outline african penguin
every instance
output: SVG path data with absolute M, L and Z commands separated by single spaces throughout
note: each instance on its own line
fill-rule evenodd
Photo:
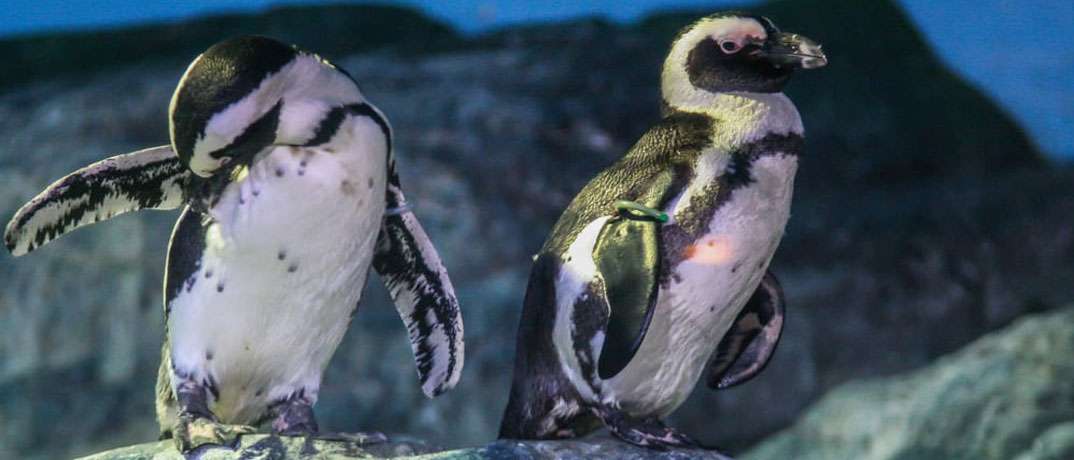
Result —
M 767 269 L 788 221 L 795 172 L 803 141 L 803 127 L 795 106 L 781 91 L 796 68 L 820 68 L 828 63 L 818 44 L 802 36 L 781 32 L 767 17 L 724 12 L 706 17 L 685 28 L 676 38 L 664 63 L 661 85 L 665 114 L 622 158 L 592 179 L 569 204 L 535 259 L 525 297 L 517 344 L 513 385 L 501 425 L 500 438 L 549 439 L 580 436 L 604 425 L 616 436 L 635 445 L 659 448 L 696 445 L 691 439 L 660 421 L 684 402 L 706 366 L 711 369 L 708 385 L 722 389 L 744 382 L 760 372 L 773 353 L 783 328 L 783 301 L 780 285 Z
M 197 57 L 182 76 L 169 106 L 171 144 L 108 158 L 63 177 L 20 209 L 7 226 L 4 243 L 15 256 L 28 252 L 73 229 L 134 210 L 183 208 L 169 244 L 165 282 L 166 335 L 157 387 L 157 413 L 163 436 L 173 435 L 183 452 L 203 444 L 221 444 L 270 420 L 272 432 L 284 434 L 319 433 L 313 412 L 323 372 L 355 313 L 371 264 L 385 281 L 409 334 L 423 391 L 431 398 L 456 385 L 463 365 L 463 325 L 453 287 L 435 249 L 403 196 L 392 153 L 392 133 L 385 115 L 365 99 L 352 77 L 317 55 L 264 37 L 246 36 L 219 42 Z

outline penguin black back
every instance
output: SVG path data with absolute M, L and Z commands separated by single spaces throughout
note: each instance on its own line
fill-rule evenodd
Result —
M 595 218 L 613 213 L 613 204 L 618 200 L 643 198 L 645 191 L 639 186 L 647 183 L 660 174 L 689 164 L 712 142 L 709 135 L 713 127 L 714 120 L 701 114 L 676 111 L 666 116 L 640 138 L 625 156 L 601 172 L 580 191 L 568 206 L 555 225 L 541 252 L 564 253 L 576 234 Z M 689 179 L 689 172 L 684 172 L 673 179 L 681 182 Z

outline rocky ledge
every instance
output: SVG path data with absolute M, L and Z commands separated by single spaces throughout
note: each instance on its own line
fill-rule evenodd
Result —
M 575 459 L 610 458 L 628 460 L 684 460 L 688 459 L 711 460 L 732 460 L 714 451 L 694 450 L 658 451 L 636 447 L 605 436 L 601 436 L 569 441 L 496 441 L 482 447 L 440 451 L 424 442 L 402 438 L 383 443 L 362 445 L 355 442 L 316 440 L 299 437 L 287 437 L 259 434 L 243 436 L 235 449 L 220 447 L 200 449 L 187 458 L 203 460 L 258 459 L 350 459 L 395 458 L 428 460 L 471 459 L 475 460 L 526 459 Z M 185 460 L 170 440 L 127 447 L 99 453 L 81 460 Z
M 751 460 L 797 459 L 802 460 L 842 459 L 877 460 L 913 459 L 918 460 L 982 459 L 1025 460 L 1074 460 L 1074 306 L 1061 310 L 1027 317 L 1000 331 L 988 335 L 929 366 L 904 375 L 848 383 L 833 390 L 810 409 L 793 427 L 768 439 L 741 457 Z

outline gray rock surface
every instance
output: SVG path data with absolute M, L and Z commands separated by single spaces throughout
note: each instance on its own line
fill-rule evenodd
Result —
M 200 448 L 186 458 L 177 452 L 170 441 L 142 444 L 108 451 L 86 457 L 81 460 L 214 460 L 263 459 L 286 460 L 395 458 L 417 460 L 511 460 L 515 459 L 550 460 L 583 460 L 597 458 L 625 460 L 732 460 L 716 451 L 692 450 L 657 451 L 637 447 L 606 437 L 597 437 L 583 440 L 565 441 L 497 441 L 481 447 L 439 451 L 418 441 L 393 441 L 388 443 L 364 445 L 344 442 L 264 435 L 242 436 L 234 449 L 219 447 Z
M 365 444 L 358 442 L 318 440 L 299 437 L 285 437 L 263 434 L 241 436 L 233 447 L 203 446 L 185 456 L 179 453 L 172 440 L 166 440 L 115 449 L 84 457 L 83 460 L 195 460 L 258 459 L 319 459 L 412 458 L 438 450 L 419 441 L 409 440 L 394 440 L 384 443 Z
M 1003 330 L 991 334 L 921 370 L 902 375 L 845 384 L 828 393 L 791 428 L 775 435 L 741 457 L 748 460 L 825 459 L 894 460 L 1017 459 L 1021 460 L 1074 459 L 1074 307 L 1055 312 L 1028 317 Z

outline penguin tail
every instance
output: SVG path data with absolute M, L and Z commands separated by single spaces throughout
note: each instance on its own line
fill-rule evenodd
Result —
M 112 157 L 82 168 L 55 182 L 18 210 L 6 227 L 3 239 L 8 250 L 15 256 L 23 255 L 75 229 L 131 211 L 143 209 L 176 209 L 184 200 L 182 188 L 189 172 L 169 146 L 160 146 Z
M 555 321 L 555 276 L 558 266 L 555 256 L 541 255 L 535 262 L 527 289 L 517 337 L 514 375 L 508 403 L 503 416 L 498 437 L 502 439 L 554 439 L 581 436 L 599 427 L 601 423 L 588 409 L 575 388 L 563 372 L 557 356 L 553 336 Z

